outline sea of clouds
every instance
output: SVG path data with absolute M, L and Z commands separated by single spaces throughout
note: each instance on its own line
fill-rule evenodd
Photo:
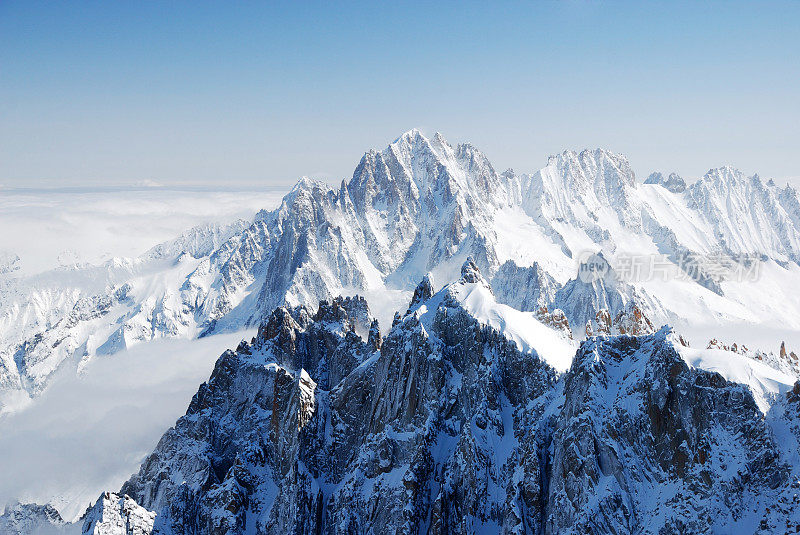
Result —
M 64 369 L 45 392 L 24 409 L 0 418 L 0 511 L 8 504 L 15 502 L 52 503 L 67 521 L 79 516 L 106 490 L 115 491 L 136 471 L 146 455 L 154 449 L 160 436 L 183 414 L 199 385 L 208 378 L 218 357 L 226 348 L 235 348 L 242 338 L 251 338 L 255 331 L 213 336 L 197 340 L 158 340 L 137 346 L 112 356 L 96 357 L 78 377 L 72 369 Z
M 52 503 L 67 521 L 76 518 L 105 490 L 116 491 L 155 446 L 160 436 L 183 414 L 199 384 L 207 379 L 217 358 L 226 348 L 235 348 L 241 339 L 252 337 L 253 332 L 242 332 L 192 340 L 159 340 L 139 345 L 112 356 L 95 358 L 78 377 L 72 368 L 61 371 L 44 394 L 20 411 L 0 417 L 0 512 L 10 502 Z M 134 257 L 198 224 L 251 218 L 259 210 L 277 207 L 284 190 L 216 191 L 209 189 L 147 188 L 39 190 L 0 190 L 0 259 L 20 258 L 11 276 L 30 275 L 73 263 L 99 263 L 113 257 Z
M 63 265 L 79 263 L 98 263 L 114 257 L 130 257 L 140 255 L 154 245 L 175 237 L 185 230 L 202 223 L 234 221 L 239 218 L 250 219 L 259 209 L 270 209 L 278 206 L 285 190 L 216 191 L 208 189 L 120 188 L 116 189 L 66 189 L 62 190 L 0 189 L 0 256 L 18 255 L 20 271 L 27 274 L 37 273 Z

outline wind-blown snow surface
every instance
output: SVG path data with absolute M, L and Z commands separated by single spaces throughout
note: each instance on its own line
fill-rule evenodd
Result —
M 577 343 L 537 320 L 533 313 L 520 311 L 496 301 L 491 289 L 486 283 L 454 285 L 453 293 L 458 302 L 474 317 L 481 323 L 492 327 L 514 342 L 523 354 L 533 353 L 557 371 L 562 373 L 568 370 L 577 347 Z
M 736 353 L 719 349 L 698 349 L 687 347 L 679 347 L 678 352 L 687 364 L 694 368 L 718 373 L 728 381 L 746 385 L 751 392 L 760 410 L 765 413 L 779 396 L 784 395 L 793 388 L 794 383 L 799 379 L 774 369 L 763 363 Z

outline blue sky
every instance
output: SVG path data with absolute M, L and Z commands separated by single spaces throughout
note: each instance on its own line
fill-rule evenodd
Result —
M 349 176 L 365 149 L 384 146 L 404 131 L 416 126 L 428 134 L 440 131 L 453 142 L 469 141 L 481 148 L 498 167 L 530 172 L 543 166 L 548 155 L 567 148 L 604 147 L 627 155 L 640 178 L 655 170 L 674 171 L 695 178 L 711 167 L 726 164 L 781 180 L 800 176 L 800 2 L 646 3 L 569 1 L 556 3 L 397 3 L 297 4 L 174 2 L 27 2 L 0 1 L 0 183 L 7 187 L 135 184 L 144 181 L 177 184 L 284 186 L 304 175 L 336 181 Z

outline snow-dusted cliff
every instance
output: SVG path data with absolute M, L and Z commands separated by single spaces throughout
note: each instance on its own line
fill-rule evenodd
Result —
M 274 309 L 253 340 L 221 355 L 209 380 L 200 387 L 186 412 L 117 495 L 104 493 L 82 521 L 84 533 L 124 534 L 321 533 L 756 533 L 791 532 L 799 527 L 800 461 L 800 381 L 751 358 L 721 349 L 695 350 L 684 347 L 668 327 L 651 334 L 591 337 L 579 345 L 566 333 L 537 321 L 536 314 L 518 311 L 496 301 L 493 291 L 472 261 L 466 262 L 458 280 L 435 292 L 426 277 L 406 313 L 397 317 L 383 338 L 362 297 L 321 302 L 316 312 L 304 307 Z

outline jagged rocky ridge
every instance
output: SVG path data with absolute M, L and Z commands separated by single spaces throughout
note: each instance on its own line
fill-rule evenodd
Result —
M 605 150 L 567 151 L 549 158 L 546 166 L 533 174 L 498 173 L 484 155 L 470 144 L 450 145 L 439 133 L 430 139 L 412 129 L 383 150 L 366 152 L 351 178 L 336 188 L 303 178 L 275 211 L 258 213 L 252 221 L 200 227 L 139 257 L 17 279 L 12 270 L 0 276 L 0 410 L 10 410 L 45 388 L 54 371 L 63 366 L 81 367 L 96 354 L 111 353 L 158 337 L 194 337 L 256 325 L 277 306 L 311 305 L 340 294 L 392 295 L 384 289 L 407 291 L 430 270 L 441 280 L 452 280 L 466 256 L 471 256 L 495 286 L 499 300 L 527 310 L 561 309 L 578 338 L 604 307 L 612 317 L 635 305 L 657 323 L 710 322 L 777 323 L 800 329 L 800 306 L 787 299 L 777 312 L 773 287 L 797 283 L 800 254 L 800 205 L 797 192 L 726 167 L 713 170 L 683 191 L 677 177 L 649 179 L 650 184 L 638 184 L 626 158 Z M 611 259 L 625 254 L 662 255 L 676 263 L 687 254 L 758 255 L 770 271 L 747 286 L 717 280 L 707 273 L 692 273 L 696 284 L 639 282 L 603 288 L 574 278 L 580 253 L 600 250 Z
M 683 347 L 669 328 L 641 336 L 595 336 L 582 343 L 566 367 L 556 353 L 574 347 L 566 335 L 537 322 L 536 318 L 498 304 L 475 264 L 468 261 L 459 280 L 434 293 L 430 277 L 419 284 L 411 305 L 382 339 L 362 297 L 322 302 L 315 313 L 304 307 L 277 307 L 252 341 L 222 355 L 207 383 L 202 384 L 186 412 L 117 495 L 105 494 L 85 518 L 84 533 L 150 533 L 182 533 L 773 533 L 800 529 L 800 383 L 745 357 L 730 356 L 752 377 L 769 378 L 781 385 L 768 395 L 703 368 L 703 353 Z M 530 322 L 519 332 L 520 313 Z
M 686 189 L 686 184 L 682 177 L 681 177 L 676 173 L 671 173 L 665 178 L 662 172 L 654 172 L 645 180 L 644 184 L 656 184 L 661 185 L 673 193 L 683 193 Z
M 707 345 L 707 349 L 717 349 L 732 352 L 765 363 L 770 367 L 792 376 L 800 378 L 800 357 L 793 351 L 787 351 L 784 341 L 782 342 L 778 353 L 768 352 L 756 349 L 752 350 L 745 345 L 734 342 L 730 345 L 725 344 L 714 338 L 712 338 Z

